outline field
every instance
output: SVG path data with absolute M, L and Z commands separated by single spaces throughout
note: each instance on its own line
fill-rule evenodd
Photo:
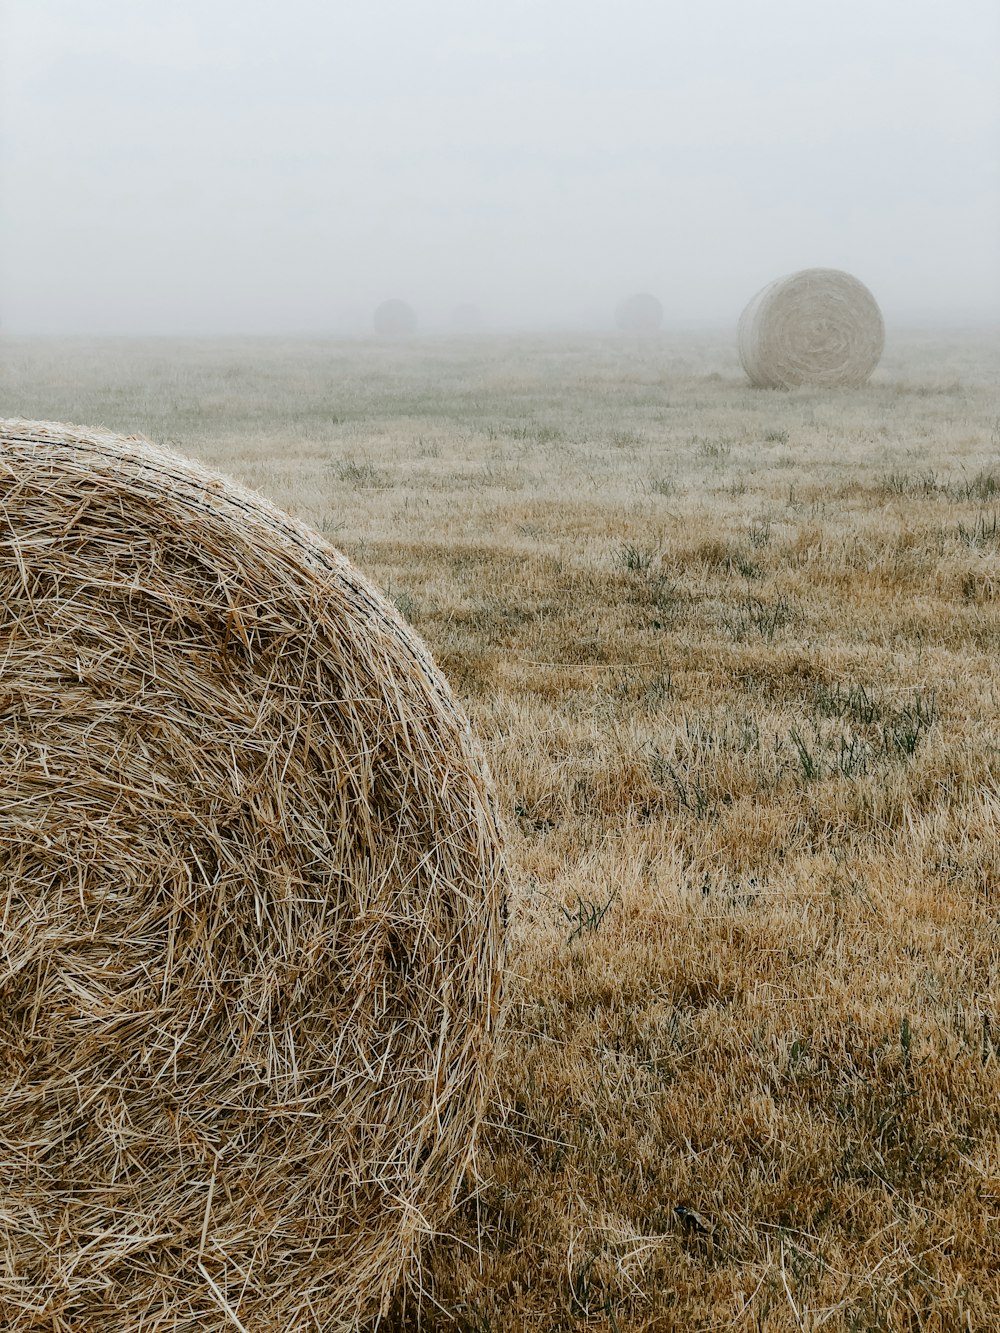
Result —
M 430 644 L 483 737 L 510 829 L 516 903 L 509 963 L 509 1041 L 478 1164 L 451 1228 L 425 1255 L 423 1304 L 396 1309 L 389 1327 L 486 1333 L 592 1330 L 995 1330 L 1000 1321 L 1000 334 L 894 334 L 872 386 L 846 394 L 752 391 L 743 381 L 729 337 L 688 335 L 644 341 L 569 337 L 382 345 L 325 341 L 3 341 L 0 412 L 142 432 L 239 476 L 317 527 L 373 576 Z

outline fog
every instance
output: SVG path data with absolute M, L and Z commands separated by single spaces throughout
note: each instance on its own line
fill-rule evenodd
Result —
M 0 322 L 7 333 L 325 333 L 370 331 L 373 307 L 389 296 L 408 300 L 425 330 L 445 329 L 454 306 L 474 302 L 494 328 L 609 328 L 619 299 L 645 289 L 661 298 L 668 326 L 728 326 L 757 288 L 776 276 L 811 265 L 846 268 L 870 286 L 891 322 L 997 322 L 1000 314 L 1000 5 L 988 0 L 844 0 L 823 7 L 794 0 L 673 0 L 507 0 L 497 5 L 458 0 L 367 0 L 364 5 L 311 0 L 6 0 L 0 62 Z

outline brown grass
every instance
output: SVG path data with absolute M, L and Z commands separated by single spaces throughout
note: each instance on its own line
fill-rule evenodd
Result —
M 989 1330 L 1000 1325 L 1000 981 L 996 612 L 1000 575 L 1000 480 L 996 337 L 914 337 L 893 342 L 872 385 L 849 394 L 751 392 L 730 347 L 708 339 L 662 339 L 630 349 L 586 340 L 393 349 L 329 344 L 19 345 L 8 350 L 8 390 L 21 411 L 62 416 L 69 397 L 109 424 L 135 423 L 240 473 L 329 532 L 382 584 L 432 646 L 485 738 L 512 836 L 518 902 L 510 971 L 512 1038 L 489 1113 L 481 1182 L 424 1259 L 424 1302 L 399 1303 L 390 1326 L 471 1333 L 701 1329 Z

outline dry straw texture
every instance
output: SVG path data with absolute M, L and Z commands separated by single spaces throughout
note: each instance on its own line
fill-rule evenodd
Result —
M 783 388 L 806 384 L 824 387 L 855 387 L 866 383 L 879 361 L 884 347 L 884 326 L 881 312 L 871 292 L 854 277 L 837 269 L 806 269 L 771 283 L 750 300 L 738 323 L 739 358 L 751 382 L 758 387 Z
M 2 928 L 0 1327 L 13 1330 L 338 1330 L 375 1311 L 411 1267 L 420 1239 L 440 1225 L 467 1170 L 488 1087 L 497 1020 L 506 884 L 493 801 L 468 726 L 424 648 L 383 598 L 334 549 L 253 494 L 147 442 L 60 425 L 0 421 L 0 772 Z

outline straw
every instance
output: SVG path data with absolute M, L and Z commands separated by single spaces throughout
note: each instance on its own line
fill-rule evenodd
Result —
M 646 334 L 658 332 L 662 325 L 664 312 L 662 305 L 658 298 L 648 293 L 636 293 L 622 300 L 615 309 L 616 326 L 623 332 Z
M 881 312 L 871 292 L 854 277 L 837 269 L 807 269 L 772 282 L 749 302 L 738 323 L 739 358 L 752 384 L 758 387 L 793 387 L 799 385 L 826 387 L 858 387 L 868 380 L 879 361 L 884 347 L 884 326 Z
M 469 1164 L 491 1079 L 498 1018 L 507 883 L 489 779 L 467 723 L 424 647 L 383 596 L 332 547 L 253 493 L 146 441 L 67 425 L 0 420 L 0 894 L 4 1023 L 0 1029 L 0 1327 L 11 1330 L 346 1330 L 378 1310 L 411 1271 L 422 1240 L 442 1225 Z

